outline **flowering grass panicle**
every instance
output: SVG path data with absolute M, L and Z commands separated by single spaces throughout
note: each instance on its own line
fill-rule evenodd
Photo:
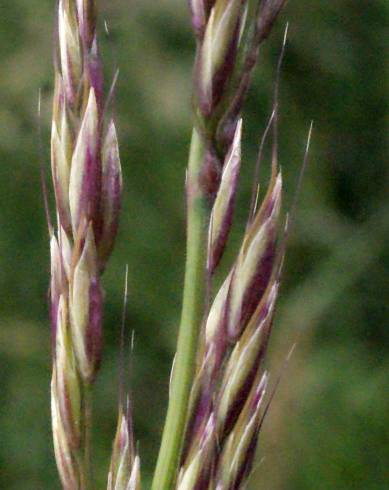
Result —
M 193 106 L 195 123 L 186 181 L 188 218 L 187 225 L 187 263 L 183 310 L 168 412 L 153 489 L 200 490 L 204 489 L 237 490 L 243 487 L 249 475 L 264 411 L 263 402 L 268 380 L 263 361 L 271 329 L 277 295 L 282 257 L 280 216 L 282 189 L 282 178 L 277 162 L 277 142 L 275 137 L 270 181 L 261 206 L 252 206 L 242 244 L 231 269 L 214 298 L 212 292 L 215 274 L 225 251 L 232 222 L 241 162 L 242 110 L 262 42 L 267 38 L 285 0 L 190 0 L 190 8 L 197 47 L 194 72 Z M 277 106 L 271 121 L 276 135 Z M 186 368 L 189 382 L 178 378 Z M 180 422 L 173 418 L 178 414 L 186 414 Z M 178 434 L 176 441 L 170 432 Z
M 169 404 L 152 490 L 239 490 L 244 488 L 252 467 L 258 436 L 266 411 L 265 399 L 269 376 L 263 363 L 272 327 L 284 251 L 284 228 L 281 222 L 282 178 L 277 159 L 277 101 L 270 124 L 275 126 L 270 180 L 262 202 L 258 207 L 257 176 L 247 225 L 240 248 L 218 291 L 213 297 L 214 279 L 226 248 L 232 223 L 242 157 L 242 108 L 257 60 L 260 45 L 268 36 L 285 0 L 190 0 L 190 11 L 197 44 L 193 91 L 194 125 L 186 182 L 187 214 L 187 252 L 183 303 L 175 366 L 172 374 Z M 104 98 L 103 73 L 96 33 L 96 8 L 94 0 L 58 0 L 58 44 L 55 68 L 55 88 L 51 145 L 52 175 L 55 194 L 57 225 L 55 231 L 50 224 L 51 273 L 50 306 L 53 340 L 52 419 L 55 455 L 63 487 L 68 490 L 89 490 L 94 488 L 90 458 L 91 390 L 101 361 L 103 302 L 101 278 L 114 245 L 118 224 L 122 183 L 117 136 L 108 101 Z M 131 405 L 122 380 L 118 419 L 108 478 L 108 490 L 140 490 L 140 460 L 135 447 Z
M 50 304 L 53 344 L 52 408 L 53 432 L 56 459 L 62 483 L 65 489 L 86 489 L 92 487 L 90 453 L 91 389 L 100 364 L 102 343 L 103 296 L 101 285 L 101 277 L 113 248 L 118 225 L 122 183 L 118 144 L 115 125 L 104 97 L 103 73 L 96 32 L 96 8 L 94 0 L 58 0 L 56 68 L 51 144 L 52 176 L 55 194 L 57 230 L 51 229 L 51 273 Z M 120 481 L 135 479 L 124 470 L 125 464 L 120 464 Z M 130 449 L 116 444 L 115 455 L 123 450 L 127 454 Z M 119 454 L 124 462 L 127 456 Z M 125 488 L 117 485 L 111 488 Z M 126 419 L 122 413 L 120 419 Z

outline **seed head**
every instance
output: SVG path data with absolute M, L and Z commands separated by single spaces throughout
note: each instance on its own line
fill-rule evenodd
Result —
M 87 439 L 83 425 L 87 425 L 88 412 L 85 394 L 94 380 L 101 360 L 103 295 L 100 283 L 102 274 L 112 251 L 117 231 L 122 184 L 118 146 L 114 122 L 108 116 L 109 107 L 104 97 L 102 68 L 96 34 L 96 0 L 58 0 L 58 46 L 55 67 L 55 87 L 51 141 L 52 178 L 55 195 L 58 232 L 51 231 L 51 263 L 50 310 L 53 338 L 52 410 L 54 443 L 57 463 L 64 488 L 71 490 L 83 487 L 88 472 L 81 454 L 86 451 Z M 139 490 L 139 462 L 132 461 L 132 469 L 125 487 L 121 483 L 111 488 L 118 490 Z

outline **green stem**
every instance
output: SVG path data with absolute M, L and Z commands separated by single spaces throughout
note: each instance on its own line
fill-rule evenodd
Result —
M 193 380 L 198 340 L 198 335 L 204 310 L 205 273 L 207 242 L 207 226 L 209 219 L 208 205 L 199 185 L 199 174 L 202 166 L 204 150 L 199 134 L 194 130 L 192 136 L 188 167 L 187 184 L 187 251 L 182 311 L 178 337 L 177 350 L 171 388 L 167 415 L 159 454 L 151 490 L 171 490 L 175 482 L 185 429 L 190 393 Z

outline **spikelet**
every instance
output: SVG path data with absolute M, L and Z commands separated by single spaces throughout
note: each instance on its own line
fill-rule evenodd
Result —
M 262 403 L 265 395 L 268 382 L 268 377 L 266 372 L 253 383 L 252 389 L 231 433 L 230 433 L 223 446 L 215 473 L 214 479 L 216 483 L 215 488 L 226 490 L 238 490 L 243 488 L 250 473 L 255 453 L 258 435 L 263 416 Z
M 132 426 L 132 416 L 129 406 L 129 402 L 127 399 L 127 408 L 120 406 L 119 411 L 117 429 L 113 445 L 110 469 L 108 477 L 108 483 L 107 490 L 140 490 L 141 486 L 140 479 L 140 460 L 135 451 Z
M 182 468 L 178 479 L 177 490 L 186 490 L 208 488 L 210 481 L 210 477 L 212 473 L 212 468 L 214 456 L 214 449 L 216 441 L 216 432 L 215 417 L 212 412 L 209 416 L 207 423 L 202 431 L 198 433 L 196 442 L 193 446 L 194 451 L 189 454 L 187 458 L 187 464 Z
M 210 247 L 208 259 L 208 270 L 211 275 L 218 265 L 222 257 L 231 227 L 237 188 L 241 159 L 242 120 L 237 125 L 234 138 L 229 151 L 226 156 L 226 160 L 224 165 L 220 184 L 212 210 L 209 230 L 210 236 Z

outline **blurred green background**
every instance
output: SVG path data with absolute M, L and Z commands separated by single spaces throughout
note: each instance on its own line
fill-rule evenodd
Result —
M 235 250 L 244 225 L 257 142 L 270 112 L 274 71 L 286 21 L 290 21 L 289 40 L 282 74 L 280 132 L 280 157 L 286 185 L 286 206 L 290 205 L 301 164 L 306 134 L 311 118 L 315 123 L 310 162 L 299 199 L 298 212 L 289 246 L 284 281 L 268 362 L 275 378 L 292 343 L 298 346 L 281 382 L 260 441 L 259 458 L 251 488 L 271 490 L 382 490 L 389 488 L 388 307 L 389 294 L 388 109 L 389 80 L 388 47 L 389 3 L 385 0 L 290 1 L 264 50 L 245 109 L 244 157 L 237 215 L 230 250 Z M 104 278 L 106 301 L 104 363 L 97 383 L 94 443 L 98 484 L 103 489 L 116 418 L 118 342 L 125 263 L 130 269 L 128 328 L 136 331 L 131 380 L 134 396 L 136 432 L 146 481 L 154 464 L 166 406 L 168 381 L 180 309 L 184 256 L 184 175 L 191 127 L 190 96 L 194 47 L 185 0 L 102 0 L 100 25 L 107 78 L 120 66 L 116 105 L 125 187 L 122 217 L 116 250 Z M 0 2 L 0 487 L 8 490 L 59 489 L 51 443 L 49 404 L 50 347 L 46 300 L 49 268 L 48 243 L 39 178 L 40 161 L 48 165 L 51 99 L 53 87 L 52 64 L 54 0 L 17 0 Z M 37 112 L 39 88 L 42 92 L 42 115 L 40 124 Z M 107 19 L 111 34 L 109 38 L 103 33 L 102 18 Z M 43 131 L 40 151 L 39 124 Z

